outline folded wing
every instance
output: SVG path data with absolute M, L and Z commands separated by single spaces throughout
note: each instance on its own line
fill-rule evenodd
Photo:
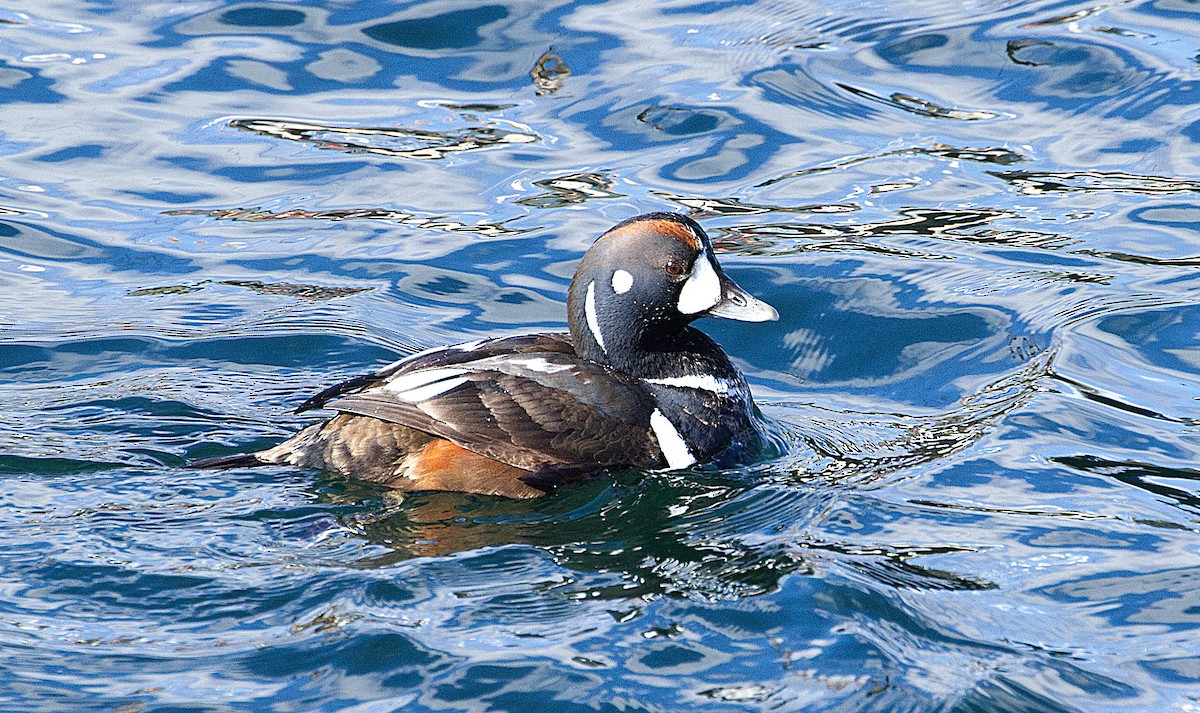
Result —
M 658 467 L 665 462 L 649 426 L 655 402 L 641 382 L 576 356 L 565 336 L 544 334 L 499 339 L 425 352 L 395 363 L 374 374 L 352 380 L 326 390 L 304 404 L 301 410 L 320 406 L 400 424 L 439 436 L 484 456 L 531 471 L 547 467 L 582 465 Z

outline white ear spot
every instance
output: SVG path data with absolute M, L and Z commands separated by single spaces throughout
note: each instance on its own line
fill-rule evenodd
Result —
M 587 289 L 585 300 L 585 315 L 588 326 L 595 340 L 603 352 L 607 353 L 603 338 L 598 321 L 595 303 L 595 287 L 594 282 L 590 282 Z
M 677 306 L 679 311 L 684 314 L 696 314 L 714 306 L 721 300 L 721 291 L 720 280 L 707 254 L 702 252 L 696 259 L 689 277 L 681 290 Z
M 669 468 L 673 470 L 687 467 L 695 463 L 696 459 L 677 430 L 667 417 L 663 415 L 659 409 L 655 409 L 651 415 L 649 421 Z
M 618 269 L 612 274 L 611 284 L 613 291 L 617 294 L 623 294 L 629 291 L 633 283 L 633 278 L 631 274 L 624 270 Z

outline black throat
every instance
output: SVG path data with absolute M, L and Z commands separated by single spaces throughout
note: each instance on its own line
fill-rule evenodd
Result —
M 655 379 L 705 374 L 722 379 L 740 379 L 740 375 L 720 346 L 707 335 L 683 321 L 630 324 L 613 324 L 602 315 L 598 315 L 597 320 L 604 343 L 602 348 L 584 319 L 582 325 L 571 319 L 571 338 L 579 356 L 613 368 L 636 378 Z

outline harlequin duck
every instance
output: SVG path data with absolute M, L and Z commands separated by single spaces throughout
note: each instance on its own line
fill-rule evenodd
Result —
M 571 283 L 568 299 L 569 333 L 545 333 L 489 339 L 422 352 L 328 389 L 302 403 L 296 413 L 322 407 L 340 412 L 330 420 L 309 426 L 277 446 L 253 454 L 209 459 L 196 465 L 215 467 L 280 464 L 335 471 L 402 490 L 448 490 L 526 498 L 541 496 L 563 479 L 613 468 L 681 469 L 702 461 L 760 452 L 764 441 L 746 381 L 717 343 L 689 324 L 703 315 L 755 322 L 779 319 L 776 310 L 738 287 L 717 264 L 709 238 L 695 221 L 674 213 L 651 213 L 624 221 L 600 236 L 583 258 Z

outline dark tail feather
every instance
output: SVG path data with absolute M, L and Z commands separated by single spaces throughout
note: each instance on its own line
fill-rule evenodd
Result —
M 200 459 L 192 462 L 190 467 L 201 468 L 222 469 L 242 467 L 254 467 L 268 465 L 265 461 L 258 458 L 256 454 L 234 454 Z

